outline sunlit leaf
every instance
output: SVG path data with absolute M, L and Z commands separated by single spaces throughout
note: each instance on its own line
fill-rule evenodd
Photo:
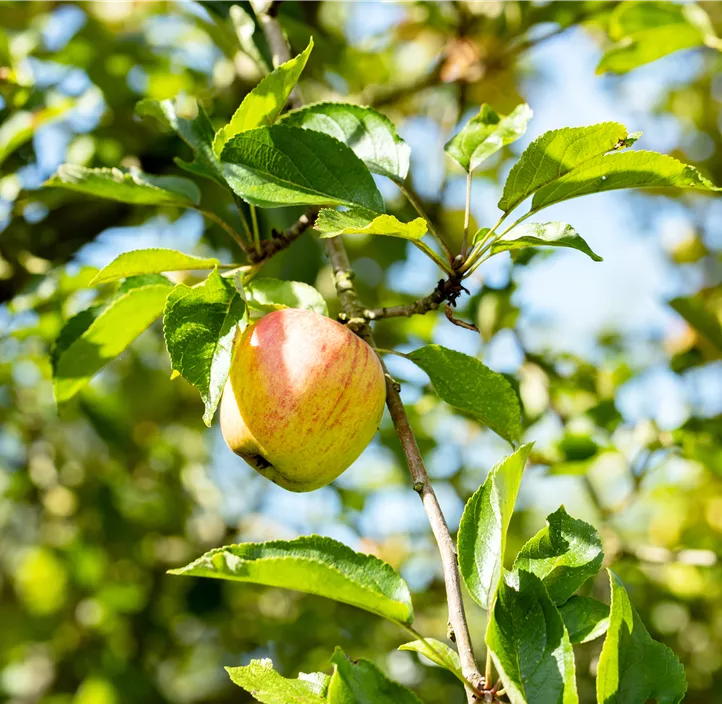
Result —
M 402 644 L 398 649 L 404 651 L 413 651 L 418 653 L 439 666 L 451 672 L 462 682 L 467 684 L 462 672 L 460 660 L 458 653 L 446 644 L 433 638 L 425 638 L 422 640 L 418 640 Z
M 602 261 L 601 257 L 592 251 L 586 242 L 571 225 L 561 222 L 549 222 L 547 223 L 525 223 L 514 228 L 491 246 L 491 252 L 495 254 L 504 251 L 531 247 L 546 246 L 570 248 L 578 250 L 586 254 L 595 261 Z
M 521 417 L 518 397 L 511 385 L 504 376 L 491 370 L 474 357 L 437 345 L 427 345 L 407 354 L 408 358 L 424 370 L 429 376 L 436 392 L 440 398 L 450 405 L 467 413 L 510 442 L 518 440 L 521 432 Z
M 522 477 L 523 471 L 532 446 L 528 444 L 521 447 L 511 455 L 505 458 L 491 469 L 484 483 L 472 496 L 467 503 L 462 516 L 457 539 L 458 560 L 462 578 L 473 599 L 483 608 L 489 610 L 492 606 L 501 577 L 508 529 Z
M 189 179 L 172 176 L 156 176 L 144 173 L 138 169 L 100 168 L 94 169 L 72 164 L 64 164 L 59 167 L 56 173 L 45 185 L 51 187 L 58 187 L 90 195 L 133 204 L 162 205 L 166 204 L 186 206 L 199 204 L 200 196 L 199 188 Z
M 483 104 L 478 115 L 471 119 L 445 146 L 445 151 L 466 171 L 473 171 L 486 159 L 508 144 L 516 140 L 525 133 L 527 124 L 534 114 L 527 104 L 518 105 L 512 113 L 507 116 L 497 114 L 488 105 Z
M 347 146 L 327 135 L 302 128 L 275 125 L 242 132 L 226 143 L 221 158 L 226 179 L 237 194 L 250 203 L 264 207 L 283 205 L 333 205 L 360 206 L 379 213 L 384 212 L 384 202 L 366 166 Z
M 221 397 L 230 367 L 235 332 L 245 313 L 245 302 L 231 282 L 221 277 L 215 269 L 201 287 L 190 287 L 183 284 L 177 285 L 168 296 L 163 319 L 165 339 L 173 370 L 178 372 L 199 389 L 205 405 L 204 422 L 210 424 Z
M 326 696 L 330 677 L 322 673 L 305 674 L 301 673 L 297 679 L 287 679 L 274 670 L 272 661 L 269 659 L 253 660 L 246 666 L 225 668 L 233 682 L 253 696 L 254 700 L 266 704 L 321 704 L 327 701 Z
M 153 248 L 152 249 L 134 250 L 121 254 L 97 274 L 90 283 L 91 286 L 140 274 L 187 270 L 212 269 L 220 263 L 216 258 L 200 258 L 169 249 Z
M 233 545 L 212 550 L 188 566 L 171 571 L 172 574 L 209 577 L 292 589 L 325 597 L 361 608 L 396 622 L 411 624 L 413 620 L 413 609 L 407 584 L 391 566 L 373 556 L 355 552 L 348 547 L 332 539 L 318 536 L 304 536 L 294 540 Z
M 372 663 L 366 659 L 351 660 L 338 646 L 330 661 L 336 666 L 328 687 L 328 704 L 422 704 L 420 699 L 409 689 L 391 680 Z
M 568 632 L 572 643 L 586 643 L 599 637 L 606 632 L 609 624 L 609 607 L 593 598 L 582 596 L 573 596 L 558 608 Z
M 322 238 L 332 237 L 340 235 L 351 235 L 358 234 L 391 236 L 412 240 L 419 240 L 427 233 L 427 224 L 423 218 L 417 218 L 411 222 L 405 223 L 400 221 L 392 215 L 380 215 L 358 208 L 342 211 L 321 209 L 313 228 L 320 232 Z
M 551 599 L 557 604 L 561 604 L 568 600 L 589 578 L 597 574 L 601 566 L 603 558 L 602 544 L 598 532 L 590 525 L 583 521 L 569 517 L 563 506 L 547 517 L 547 526 L 525 544 L 519 553 L 514 564 L 515 569 L 531 572 L 541 579 Z
M 236 135 L 260 126 L 273 124 L 281 113 L 303 70 L 313 47 L 313 39 L 311 39 L 307 47 L 302 53 L 277 67 L 247 94 L 228 124 L 216 133 L 213 143 L 213 149 L 216 155 L 220 157 L 227 142 Z
M 599 704 L 643 704 L 653 699 L 660 704 L 677 704 L 683 700 L 687 687 L 684 669 L 675 654 L 663 644 L 652 639 L 632 605 L 623 583 L 614 573 L 608 570 L 610 579 L 611 603 L 608 629 L 599 661 L 597 677 L 597 700 Z
M 569 636 L 559 613 L 538 577 L 524 570 L 506 574 L 500 585 L 487 630 L 486 641 L 510 702 L 514 704 L 576 704 L 579 700 L 576 687 L 574 654 Z
M 328 316 L 328 310 L 326 302 L 322 295 L 314 287 L 302 282 L 281 280 L 268 277 L 260 277 L 252 280 L 246 287 L 246 299 L 249 307 L 266 312 L 287 308 L 299 308 L 313 311 L 322 315 Z
M 408 174 L 410 155 L 410 148 L 398 135 L 394 124 L 385 116 L 371 108 L 345 103 L 316 103 L 287 113 L 281 117 L 281 124 L 298 127 L 324 133 L 346 144 L 367 166 L 371 171 L 388 177 L 397 182 L 403 182 Z

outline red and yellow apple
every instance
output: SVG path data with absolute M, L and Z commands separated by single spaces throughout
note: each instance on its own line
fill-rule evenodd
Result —
M 373 438 L 382 416 L 385 397 L 384 375 L 379 359 L 369 345 L 336 321 L 311 311 L 289 308 L 270 313 L 248 327 L 236 342 L 229 376 L 222 399 L 220 415 L 223 437 L 230 448 L 261 474 L 284 488 L 299 492 L 311 491 L 330 483 L 353 463 Z

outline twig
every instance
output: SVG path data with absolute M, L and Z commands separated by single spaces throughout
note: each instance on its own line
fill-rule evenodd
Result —
M 455 318 L 451 306 L 447 304 L 445 307 L 445 315 L 448 320 L 455 325 L 474 332 L 479 333 L 478 327 L 472 323 L 469 323 L 465 321 Z
M 437 310 L 442 303 L 448 300 L 453 306 L 462 292 L 467 291 L 461 284 L 458 275 L 445 280 L 440 280 L 432 293 L 409 304 L 362 310 L 362 315 L 368 320 L 396 317 L 409 317 L 419 314 L 424 314 L 430 311 Z
M 253 250 L 248 252 L 248 258 L 251 263 L 259 263 L 265 261 L 281 251 L 287 248 L 307 230 L 314 225 L 319 209 L 314 207 L 309 209 L 307 213 L 303 215 L 289 228 L 282 232 L 276 230 L 272 230 L 271 239 L 265 239 L 260 242 L 260 255 Z
M 436 495 L 431 485 L 411 426 L 397 388 L 381 360 L 386 375 L 387 405 L 406 458 L 415 491 L 419 494 L 440 552 L 446 589 L 450 625 L 456 641 L 464 677 L 478 689 L 483 682 L 475 660 L 464 608 L 455 546 Z M 353 273 L 341 239 L 337 237 L 327 240 L 328 250 L 338 294 L 345 318 L 360 326 L 359 333 L 371 346 L 376 347 L 366 320 L 362 317 L 364 310 L 358 301 L 353 282 Z M 467 688 L 468 702 L 475 702 L 474 692 Z

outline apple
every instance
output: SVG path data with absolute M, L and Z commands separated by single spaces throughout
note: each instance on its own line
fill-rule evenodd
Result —
M 220 416 L 223 436 L 230 449 L 268 479 L 291 491 L 306 492 L 327 485 L 349 467 L 371 441 L 380 423 L 385 400 L 384 372 L 376 353 L 369 345 L 338 322 L 311 311 L 288 308 L 270 313 L 248 327 L 236 341 L 229 377 L 222 398 Z

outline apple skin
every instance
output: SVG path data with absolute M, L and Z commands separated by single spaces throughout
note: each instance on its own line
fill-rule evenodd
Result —
M 327 485 L 351 465 L 371 441 L 381 421 L 385 399 L 384 373 L 377 355 L 369 345 L 336 321 L 311 311 L 289 308 L 272 312 L 247 328 L 236 342 L 231 368 L 222 399 L 220 415 L 223 436 L 229 447 L 266 478 L 291 491 L 308 492 Z

